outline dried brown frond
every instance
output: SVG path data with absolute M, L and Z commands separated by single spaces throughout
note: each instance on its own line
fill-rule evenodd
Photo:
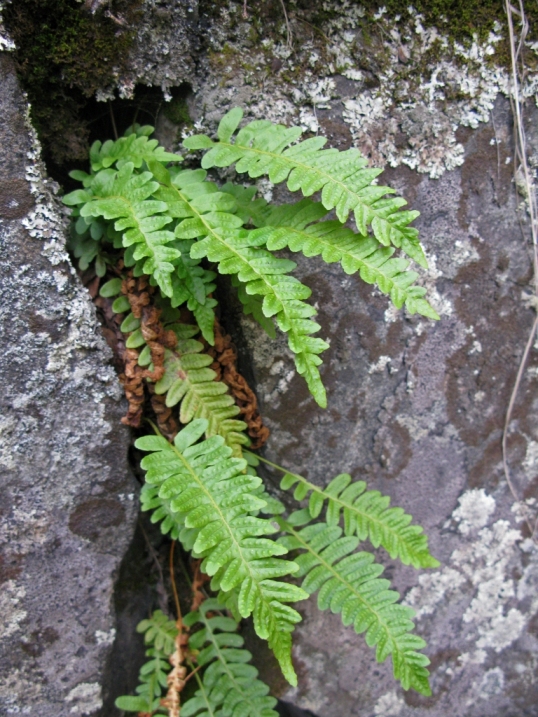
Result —
M 211 367 L 217 374 L 216 380 L 221 380 L 228 385 L 248 427 L 248 433 L 252 440 L 251 448 L 257 449 L 264 445 L 269 436 L 269 429 L 264 425 L 258 409 L 257 398 L 245 379 L 237 370 L 237 351 L 229 335 L 224 333 L 219 323 L 215 320 L 215 345 L 207 351 L 215 360 Z
M 139 353 L 137 349 L 126 349 L 124 355 L 124 364 L 125 368 L 124 372 L 119 375 L 119 379 L 124 389 L 128 404 L 128 413 L 120 420 L 124 425 L 128 425 L 134 427 L 139 427 L 142 417 L 145 398 L 144 385 L 143 381 L 145 372 L 138 364 Z
M 181 617 L 179 617 L 176 623 L 178 634 L 175 641 L 175 652 L 170 656 L 169 660 L 173 668 L 167 677 L 168 690 L 166 697 L 162 699 L 160 703 L 162 707 L 168 709 L 169 717 L 180 717 L 180 694 L 186 683 L 187 668 L 182 664 L 186 658 L 186 652 L 188 644 L 188 635 L 187 630 L 183 624 Z
M 203 591 L 203 586 L 212 579 L 200 570 L 201 559 L 192 561 L 193 571 L 194 572 L 191 589 L 192 589 L 192 594 L 191 611 L 197 611 L 206 598 L 207 597 Z
M 151 404 L 156 417 L 158 427 L 161 432 L 171 443 L 180 429 L 180 425 L 174 416 L 171 408 L 166 405 L 166 397 L 155 393 L 153 384 L 148 384 L 148 388 L 151 398 Z

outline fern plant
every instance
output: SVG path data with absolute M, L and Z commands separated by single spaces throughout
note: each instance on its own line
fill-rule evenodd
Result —
M 375 182 L 380 170 L 371 168 L 356 148 L 342 152 L 324 148 L 325 138 L 315 137 L 300 141 L 301 131 L 264 121 L 253 121 L 237 131 L 243 111 L 235 108 L 220 121 L 216 141 L 202 135 L 187 138 L 183 145 L 191 151 L 205 150 L 200 169 L 180 169 L 181 158 L 149 139 L 153 128 L 134 126 L 121 139 L 94 144 L 90 153 L 90 173 L 76 171 L 71 175 L 83 185 L 63 198 L 73 211 L 71 249 L 82 270 L 93 264 L 96 274 L 108 278 L 100 293 L 117 317 L 125 345 L 125 375 L 121 376 L 133 413 L 139 420 L 146 385 L 160 430 L 141 436 L 135 445 L 147 454 L 140 463 L 147 475 L 140 502 L 163 531 L 201 562 L 201 568 L 211 578 L 210 588 L 217 598 L 209 598 L 183 624 L 200 627 L 190 636 L 186 668 L 199 684 L 195 695 L 182 706 L 181 715 L 274 715 L 274 702 L 248 662 L 237 628 L 240 620 L 252 616 L 256 633 L 267 641 L 291 685 L 298 684 L 291 657 L 292 631 L 301 618 L 294 604 L 318 592 L 318 605 L 341 615 L 343 623 L 364 634 L 378 661 L 391 657 L 394 675 L 404 688 L 430 695 L 426 656 L 420 650 L 426 645 L 413 631 L 412 610 L 399 604 L 397 595 L 363 543 L 384 547 L 390 556 L 416 568 L 435 568 L 424 533 L 401 508 L 391 507 L 389 498 L 342 473 L 323 489 L 251 452 L 247 412 L 235 400 L 237 387 L 217 371 L 215 327 L 216 273 L 229 275 L 244 308 L 273 337 L 277 328 L 287 335 L 298 373 L 303 377 L 319 406 L 327 405 L 319 368 L 328 343 L 316 335 L 321 330 L 309 300 L 312 291 L 293 276 L 295 262 L 275 255 L 281 249 L 340 263 L 347 274 L 358 273 L 365 282 L 376 285 L 399 308 L 438 319 L 408 260 L 426 266 L 416 229 L 410 225 L 418 212 L 402 210 L 405 201 Z M 140 629 L 146 636 L 148 663 L 142 668 L 137 696 L 118 699 L 119 708 L 153 714 L 175 715 L 169 700 L 162 701 L 163 689 L 181 689 L 185 682 L 171 676 L 177 626 L 158 610 Z M 286 182 L 289 190 L 305 196 L 292 204 L 272 206 L 256 196 L 256 188 L 230 182 L 221 186 L 208 169 L 231 166 L 252 178 L 267 175 L 273 183 Z M 293 490 L 294 500 L 304 503 L 300 510 L 289 511 L 266 490 L 257 472 L 260 460 L 284 472 L 282 490 Z

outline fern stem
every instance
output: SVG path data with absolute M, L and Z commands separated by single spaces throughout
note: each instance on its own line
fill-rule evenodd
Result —
M 248 691 L 243 689 L 242 685 L 236 678 L 232 670 L 230 669 L 228 661 L 222 651 L 219 642 L 211 628 L 211 624 L 206 615 L 201 612 L 201 621 L 205 626 L 215 651 L 218 660 L 220 661 L 222 669 L 228 677 L 236 690 L 243 698 L 245 702 L 250 706 L 249 717 L 265 717 L 258 710 L 257 706 L 252 700 Z
M 176 615 L 178 622 L 182 621 L 182 616 L 178 593 L 175 579 L 174 560 L 174 553 L 176 542 L 175 540 L 172 540 L 169 553 L 169 566 L 171 582 L 174 598 L 176 610 Z
M 200 693 L 203 698 L 207 708 L 207 717 L 217 717 L 217 713 L 213 711 L 212 705 L 210 700 L 209 695 L 197 671 L 194 675 L 198 684 L 199 690 L 200 688 Z

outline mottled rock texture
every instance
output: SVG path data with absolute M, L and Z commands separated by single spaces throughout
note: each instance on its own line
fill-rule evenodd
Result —
M 278 696 L 323 717 L 537 717 L 536 667 L 538 646 L 538 554 L 521 519 L 524 509 L 534 510 L 538 473 L 538 352 L 533 348 L 510 426 L 508 458 L 520 500 L 517 504 L 506 487 L 501 458 L 501 431 L 519 360 L 534 318 L 526 215 L 513 181 L 513 126 L 507 97 L 508 74 L 487 61 L 502 37 L 503 16 L 487 41 L 457 49 L 411 13 L 407 30 L 387 19 L 381 30 L 365 28 L 360 4 L 337 0 L 323 3 L 322 18 L 313 18 L 306 3 L 288 3 L 294 51 L 289 48 L 279 1 L 259 6 L 234 2 L 205 3 L 146 0 L 128 71 L 117 81 L 120 93 L 127 96 L 137 83 L 160 85 L 166 95 L 187 82 L 194 88 L 189 103 L 193 120 L 210 132 L 229 107 L 242 104 L 250 116 L 300 123 L 306 130 L 326 132 L 333 146 L 347 148 L 352 142 L 378 164 L 390 165 L 385 177 L 422 215 L 417 221 L 431 268 L 422 278 L 442 319 L 437 324 L 390 309 L 386 298 L 336 267 L 298 257 L 298 276 L 313 289 L 322 335 L 331 341 L 323 372 L 330 407 L 318 410 L 295 372 L 285 338 L 272 342 L 248 318 L 240 319 L 233 302 L 224 317 L 257 389 L 264 418 L 273 432 L 265 455 L 323 485 L 338 472 L 347 471 L 389 495 L 425 526 L 442 567 L 419 575 L 379 554 L 405 601 L 418 611 L 417 631 L 429 641 L 434 696 L 426 698 L 401 691 L 392 680 L 389 665 L 377 665 L 363 638 L 343 627 L 339 617 L 317 611 L 314 599 L 300 607 L 305 619 L 296 632 L 295 660 L 301 678 L 297 691 L 286 688 L 263 647 L 251 639 L 262 674 Z M 0 197 L 6 227 L 17 227 L 25 247 L 10 271 L 11 281 L 30 282 L 34 291 L 7 319 L 17 353 L 8 362 L 9 371 L 20 371 L 21 351 L 30 367 L 18 383 L 10 375 L 4 396 L 25 430 L 12 439 L 19 473 L 30 482 L 28 443 L 32 435 L 32 465 L 40 465 L 37 493 L 21 488 L 30 522 L 8 565 L 8 587 L 2 592 L 12 613 L 12 665 L 23 665 L 15 678 L 27 690 L 26 705 L 39 705 L 39 680 L 23 671 L 33 658 L 20 651 L 33 633 L 37 645 L 58 634 L 36 669 L 53 670 L 48 683 L 58 689 L 58 670 L 67 670 L 65 714 L 99 700 L 98 643 L 113 625 L 102 600 L 99 627 L 80 627 L 68 649 L 87 651 L 80 659 L 58 652 L 65 636 L 54 624 L 54 600 L 37 627 L 26 626 L 27 597 L 50 588 L 24 580 L 17 560 L 53 545 L 55 551 L 73 549 L 85 567 L 95 562 L 106 597 L 122 541 L 103 537 L 126 528 L 112 525 L 131 504 L 116 499 L 131 490 L 112 481 L 126 480 L 124 443 L 112 452 L 121 466 L 114 471 L 96 447 L 99 432 L 115 446 L 118 414 L 114 380 L 103 367 L 107 354 L 94 332 L 93 316 L 66 264 L 51 265 L 13 213 L 32 211 L 35 196 L 27 191 L 24 172 L 29 144 L 16 145 L 12 139 L 2 145 L 16 202 Z M 57 584 L 88 626 L 98 610 L 83 594 L 91 578 L 62 559 Z M 526 112 L 531 163 L 538 164 L 537 110 L 529 100 Z M 106 503 L 107 530 L 95 528 L 95 501 L 108 475 Z M 63 482 L 54 501 L 50 496 L 61 473 L 54 461 L 80 478 Z M 174 128 L 158 118 L 157 125 L 170 147 L 178 147 Z M 35 442 L 34 433 L 54 424 L 45 449 Z M 62 418 L 53 418 L 54 392 L 62 395 Z M 21 104 L 16 115 L 24 142 L 28 143 Z M 17 385 L 24 385 L 24 399 L 7 398 Z M 71 538 L 56 548 L 54 530 Z M 536 91 L 535 74 L 525 91 L 529 97 Z M 272 193 L 276 202 L 287 197 L 280 188 Z M 272 190 L 261 180 L 259 190 L 269 196 Z M 132 644 L 123 636 L 124 658 Z M 58 456 L 57 442 L 70 447 Z M 53 527 L 41 530 L 41 519 Z
M 1 406 L 0 489 L 0 715 L 24 714 L 45 717 L 94 714 L 101 708 L 103 672 L 116 633 L 112 595 L 114 576 L 131 538 L 136 512 L 136 488 L 127 463 L 128 432 L 119 423 L 122 414 L 121 395 L 89 296 L 81 285 L 64 251 L 65 231 L 49 181 L 44 178 L 34 134 L 27 120 L 27 102 L 19 88 L 10 56 L 0 52 L 0 250 L 1 254 L 0 305 L 2 348 L 0 359 Z
M 433 696 L 425 698 L 393 688 L 389 666 L 376 666 L 363 640 L 341 625 L 340 617 L 318 612 L 313 599 L 304 610 L 305 621 L 299 630 L 295 655 L 301 675 L 299 688 L 285 697 L 321 716 L 364 715 L 414 717 L 536 715 L 538 699 L 535 676 L 538 642 L 536 628 L 538 564 L 535 544 L 523 538 L 502 471 L 501 454 L 502 425 L 521 353 L 534 317 L 525 299 L 531 268 L 518 220 L 506 157 L 512 155 L 509 103 L 499 98 L 494 111 L 496 135 L 503 139 L 497 155 L 492 122 L 464 134 L 465 158 L 463 166 L 434 181 L 404 168 L 388 171 L 388 179 L 422 214 L 417 222 L 432 266 L 431 283 L 443 318 L 436 324 L 392 312 L 384 297 L 338 269 L 314 260 L 300 260 L 300 278 L 312 288 L 319 307 L 318 319 L 331 342 L 323 375 L 328 387 L 328 410 L 317 409 L 297 375 L 284 342 L 275 347 L 247 318 L 241 323 L 252 357 L 262 413 L 272 431 L 266 456 L 322 485 L 339 472 L 347 471 L 390 496 L 424 525 L 441 568 L 418 576 L 380 556 L 406 601 L 418 610 L 417 630 L 430 644 Z M 515 413 L 509 445 L 509 459 L 521 497 L 532 500 L 536 490 L 537 351 L 533 352 Z

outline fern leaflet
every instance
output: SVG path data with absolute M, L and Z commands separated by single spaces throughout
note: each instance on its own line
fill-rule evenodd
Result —
M 234 197 L 236 205 L 235 212 L 241 219 L 244 225 L 251 224 L 256 227 L 265 226 L 267 223 L 267 218 L 271 212 L 271 208 L 262 197 L 254 198 L 257 192 L 256 187 L 252 186 L 246 187 L 229 182 L 222 186 L 221 191 L 231 194 Z
M 318 607 L 322 610 L 330 609 L 334 613 L 341 613 L 344 626 L 352 624 L 358 634 L 365 632 L 366 643 L 371 647 L 376 647 L 376 658 L 379 663 L 392 656 L 394 678 L 400 680 L 405 690 L 411 688 L 425 695 L 431 695 L 426 666 L 430 663 L 426 656 L 416 651 L 427 645 L 422 639 L 410 632 L 415 627 L 411 619 L 415 612 L 410 608 L 396 603 L 399 597 L 398 593 L 387 589 L 391 581 L 377 577 L 383 572 L 382 566 L 374 563 L 374 557 L 369 553 L 355 552 L 359 541 L 356 536 L 342 536 L 342 528 L 321 523 L 314 523 L 299 530 L 295 527 L 311 520 L 307 510 L 291 514 L 287 521 L 277 517 L 278 525 L 289 534 L 278 540 L 289 549 L 305 551 L 295 559 L 300 568 L 298 575 L 304 577 L 301 587 L 310 594 L 318 592 Z
M 185 617 L 184 623 L 188 628 L 199 622 L 203 626 L 189 638 L 189 650 L 199 651 L 196 660 L 198 665 L 206 666 L 202 680 L 202 688 L 182 706 L 181 717 L 203 717 L 216 714 L 232 717 L 278 717 L 273 708 L 277 700 L 268 696 L 268 687 L 257 678 L 258 672 L 254 666 L 248 664 L 252 656 L 247 650 L 243 649 L 244 640 L 237 632 L 238 624 L 234 619 L 218 614 L 208 615 L 225 609 L 216 599 L 210 599 L 205 601 L 197 612 L 191 613 Z
M 392 258 L 395 248 L 380 246 L 374 237 L 357 234 L 337 221 L 318 222 L 327 212 L 323 205 L 305 199 L 295 204 L 276 207 L 264 217 L 264 227 L 252 231 L 253 243 L 261 241 L 272 251 L 288 247 L 294 252 L 301 252 L 308 257 L 320 255 L 326 263 L 340 262 L 345 272 L 349 274 L 359 272 L 361 279 L 370 284 L 376 284 L 383 293 L 388 294 L 396 307 L 401 308 L 404 303 L 411 314 L 418 313 L 433 319 L 439 319 L 438 315 L 423 297 L 426 292 L 425 288 L 414 285 L 417 276 L 416 272 L 408 270 L 409 262 L 403 258 Z
M 292 626 L 301 619 L 299 614 L 286 603 L 304 599 L 305 593 L 298 588 L 275 579 L 296 571 L 295 563 L 277 558 L 288 551 L 274 541 L 260 536 L 276 532 L 271 522 L 255 515 L 266 503 L 253 492 L 262 484 L 259 478 L 243 472 L 247 465 L 245 460 L 231 457 L 232 449 L 224 445 L 224 440 L 220 435 L 197 443 L 207 428 L 207 420 L 196 419 L 180 432 L 172 445 L 160 436 L 146 436 L 138 439 L 135 446 L 152 454 L 143 459 L 141 465 L 147 472 L 146 483 L 160 486 L 159 497 L 170 500 L 172 509 L 179 512 L 183 526 L 194 531 L 193 554 L 204 559 L 200 570 L 213 577 L 211 587 L 225 595 L 233 590 L 239 614 L 243 617 L 253 616 L 257 634 L 268 641 L 274 651 L 286 677 L 292 684 L 296 684 L 296 676 L 291 663 L 290 655 Z
M 358 535 L 359 540 L 369 539 L 374 547 L 382 546 L 392 558 L 397 558 L 405 565 L 412 565 L 417 568 L 431 568 L 438 567 L 439 563 L 428 551 L 428 540 L 421 526 L 411 525 L 412 517 L 399 507 L 390 507 L 390 498 L 374 490 L 368 490 L 365 481 L 352 482 L 350 474 L 339 474 L 323 489 L 297 474 L 288 471 L 260 456 L 256 458 L 285 473 L 281 483 L 281 488 L 287 490 L 296 485 L 294 496 L 296 500 L 303 500 L 310 493 L 308 510 L 312 519 L 317 518 L 327 502 L 327 522 L 329 526 L 337 526 L 343 515 L 344 531 L 346 536 Z
M 418 215 L 418 211 L 399 211 L 407 203 L 402 197 L 386 197 L 395 192 L 390 187 L 373 185 L 373 181 L 383 170 L 367 167 L 367 161 L 355 147 L 341 152 L 336 149 L 322 149 L 327 140 L 318 136 L 297 143 L 302 133 L 301 128 L 276 125 L 266 120 L 252 121 L 240 130 L 232 143 L 232 138 L 243 116 L 241 108 L 234 108 L 223 117 L 219 125 L 217 143 L 204 135 L 190 137 L 184 140 L 184 146 L 190 149 L 209 149 L 202 159 L 202 168 L 237 166 L 235 170 L 255 178 L 267 174 L 273 185 L 287 180 L 289 191 L 301 190 L 304 196 L 310 196 L 320 190 L 323 206 L 329 210 L 335 209 L 339 222 L 345 222 L 352 210 L 360 233 L 366 235 L 370 225 L 376 239 L 384 246 L 393 245 L 400 248 L 419 264 L 426 267 L 427 263 L 418 238 L 418 229 L 408 226 Z
M 110 167 L 117 162 L 133 161 L 135 168 L 140 168 L 145 161 L 156 160 L 163 163 L 176 162 L 182 162 L 183 158 L 179 155 L 168 152 L 160 145 L 156 139 L 148 139 L 155 129 L 150 126 L 136 126 L 127 130 L 126 135 L 114 141 L 110 140 L 103 143 L 99 141 L 94 142 L 90 149 L 90 160 L 92 171 L 96 172 Z
M 203 344 L 191 338 L 181 338 L 181 325 L 171 327 L 178 336 L 178 342 L 175 348 L 165 350 L 165 358 L 164 362 L 165 374 L 155 385 L 155 393 L 166 394 L 166 405 L 172 407 L 181 402 L 179 417 L 181 423 L 186 424 L 196 418 L 208 419 L 207 437 L 221 435 L 237 456 L 241 456 L 241 445 L 249 445 L 249 440 L 244 432 L 247 427 L 246 422 L 233 418 L 241 412 L 230 393 L 228 387 L 222 381 L 215 381 L 217 373 L 209 367 L 215 359 L 203 352 Z
M 115 704 L 117 708 L 125 711 L 143 713 L 151 715 L 165 715 L 169 712 L 160 705 L 160 700 L 163 692 L 167 687 L 167 675 L 171 668 L 168 658 L 174 650 L 174 643 L 177 633 L 177 629 L 174 623 L 165 616 L 160 610 L 156 610 L 150 618 L 139 623 L 137 627 L 138 632 L 144 633 L 144 641 L 149 647 L 146 651 L 146 657 L 150 658 L 141 668 L 139 676 L 139 685 L 136 689 L 137 696 L 121 696 L 116 699 Z

